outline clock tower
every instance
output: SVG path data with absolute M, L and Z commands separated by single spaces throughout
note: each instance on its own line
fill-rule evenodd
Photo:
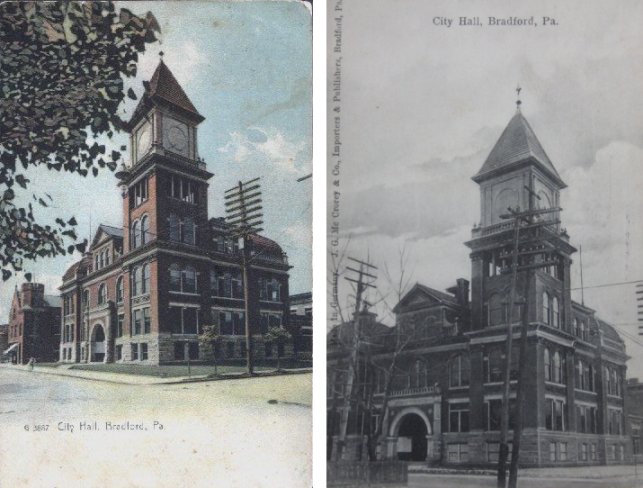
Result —
M 123 198 L 124 223 L 123 236 L 123 272 L 127 288 L 124 306 L 124 334 L 137 341 L 146 341 L 146 355 L 155 362 L 191 355 L 199 323 L 207 321 L 208 309 L 201 296 L 207 289 L 209 269 L 205 251 L 211 242 L 208 220 L 208 181 L 212 176 L 198 152 L 197 127 L 205 119 L 194 106 L 165 63 L 161 60 L 149 82 L 144 82 L 145 91 L 128 125 L 130 135 L 131 163 L 118 175 Z M 173 348 L 186 347 L 185 354 Z
M 518 108 L 479 171 L 472 179 L 480 186 L 481 208 L 480 222 L 472 231 L 472 239 L 465 244 L 471 249 L 472 275 L 471 317 L 473 330 L 506 324 L 507 303 L 505 298 L 509 295 L 510 273 L 502 273 L 511 266 L 513 227 L 511 219 L 504 220 L 502 216 L 508 214 L 508 208 L 526 210 L 530 208 L 559 209 L 560 190 L 566 187 L 528 122 Z M 570 268 L 572 255 L 576 250 L 569 242 L 569 237 L 559 224 L 560 211 L 542 214 L 547 221 L 559 222 L 546 227 L 546 250 L 542 258 L 555 263 L 550 267 L 537 269 L 532 275 L 532 282 L 529 287 L 529 321 L 542 323 L 564 331 L 571 328 Z M 515 321 L 519 320 L 519 307 L 515 307 Z M 522 285 L 518 289 L 519 300 L 525 299 L 521 294 Z

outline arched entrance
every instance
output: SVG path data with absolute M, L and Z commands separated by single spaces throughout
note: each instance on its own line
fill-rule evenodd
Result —
M 425 416 L 414 412 L 409 412 L 400 416 L 392 426 L 395 430 L 394 435 L 397 435 L 397 459 L 407 461 L 426 461 L 428 449 L 428 441 L 427 437 L 430 433 L 426 418 Z
M 91 338 L 91 351 L 90 362 L 103 362 L 105 357 L 105 333 L 102 325 L 99 324 L 94 327 L 92 331 Z

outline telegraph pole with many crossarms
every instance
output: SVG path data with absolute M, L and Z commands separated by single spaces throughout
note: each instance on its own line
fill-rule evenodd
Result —
M 541 229 L 559 224 L 557 216 L 554 220 L 540 220 L 541 216 L 560 212 L 562 208 L 535 209 L 534 199 L 540 199 L 533 189 L 533 179 L 528 186 L 524 187 L 529 195 L 529 209 L 525 211 L 508 208 L 508 214 L 500 216 L 505 220 L 513 219 L 514 237 L 512 253 L 510 296 L 508 305 L 506 346 L 501 421 L 500 454 L 499 452 L 497 483 L 498 488 L 504 488 L 506 483 L 506 464 L 508 456 L 509 406 L 512 346 L 513 338 L 513 318 L 516 301 L 518 272 L 524 273 L 523 301 L 521 334 L 518 361 L 519 366 L 516 396 L 516 407 L 513 434 L 512 451 L 509 480 L 509 488 L 515 488 L 517 481 L 517 473 L 522 425 L 522 419 L 524 391 L 524 381 L 527 339 L 527 331 L 529 324 L 528 305 L 529 289 L 534 270 L 557 265 L 557 261 L 550 259 L 549 254 L 555 247 L 542 236 Z
M 263 230 L 260 226 L 263 222 L 262 217 L 261 194 L 259 177 L 245 182 L 239 181 L 237 185 L 225 191 L 226 221 L 232 228 L 232 236 L 239 239 L 239 246 L 242 252 L 242 268 L 244 289 L 246 358 L 248 374 L 252 375 L 254 371 L 253 362 L 252 332 L 250 324 L 250 282 L 251 276 L 250 263 L 251 241 L 248 237 L 253 234 L 257 234 Z
M 347 271 L 357 274 L 357 279 L 349 277 L 345 277 L 346 280 L 356 285 L 355 306 L 352 320 L 353 328 L 353 338 L 351 346 L 351 353 L 344 392 L 344 404 L 341 410 L 339 428 L 338 451 L 337 459 L 341 461 L 345 445 L 348 423 L 352 400 L 354 395 L 354 388 L 355 376 L 358 360 L 360 343 L 359 318 L 359 312 L 363 301 L 363 294 L 369 288 L 376 288 L 372 283 L 377 277 L 371 273 L 378 269 L 370 263 L 358 260 L 354 258 L 348 257 L 348 259 L 359 265 L 359 269 L 347 267 Z M 366 279 L 373 280 L 367 283 Z

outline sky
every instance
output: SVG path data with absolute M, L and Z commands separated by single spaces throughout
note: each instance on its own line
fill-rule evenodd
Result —
M 287 1 L 261 2 L 117 2 L 117 8 L 125 7 L 137 14 L 153 13 L 161 26 L 160 42 L 148 46 L 144 55 L 140 57 L 136 79 L 126 79 L 125 89 L 132 87 L 140 99 L 143 92 L 142 81 L 150 78 L 159 62 L 159 50 L 164 52 L 164 60 L 198 110 L 206 119 L 199 127 L 199 153 L 215 176 L 209 181 L 209 217 L 223 216 L 223 192 L 238 182 L 261 176 L 264 211 L 264 234 L 278 242 L 288 255 L 290 266 L 290 293 L 311 291 L 312 267 L 311 237 L 312 193 L 311 180 L 296 181 L 312 172 L 312 33 L 310 12 L 303 4 Z M 50 193 L 53 198 L 52 208 L 38 210 L 37 217 L 51 221 L 58 216 L 77 217 L 79 235 L 89 237 L 101 223 L 122 227 L 122 201 L 115 176 L 108 170 L 101 171 L 98 177 L 83 177 L 44 170 L 35 170 L 28 174 L 36 191 Z M 44 283 L 48 294 L 57 294 L 63 272 L 81 256 L 77 254 L 29 263 L 28 267 L 38 282 Z M 22 275 L 0 284 L 0 316 L 7 320 L 14 286 L 24 281 Z M 104 141 L 108 150 L 130 142 L 126 134 Z M 138 102 L 129 101 L 120 107 L 121 115 L 128 119 Z
M 601 286 L 643 279 L 643 191 L 643 59 L 641 55 L 643 6 L 640 2 L 569 1 L 565 2 L 444 1 L 398 0 L 342 3 L 342 36 L 340 230 L 347 253 L 378 265 L 378 289 L 394 304 L 384 271 L 386 265 L 394 278 L 399 276 L 398 250 L 405 247 L 409 257 L 405 272 L 415 281 L 443 290 L 460 277 L 470 279 L 469 249 L 462 244 L 470 238 L 472 225 L 480 221 L 479 186 L 472 180 L 516 110 L 516 85 L 521 85 L 522 111 L 568 188 L 561 191 L 562 221 L 576 247 L 582 246 L 584 303 L 596 310 L 598 316 L 616 324 L 631 357 L 628 375 L 643 377 L 643 336 L 638 336 L 635 285 Z M 533 17 L 537 26 L 515 27 L 485 26 L 488 17 Z M 573 255 L 572 288 L 580 288 L 579 253 Z M 460 16 L 480 16 L 483 26 L 456 26 Z M 376 307 L 380 319 L 391 324 L 390 308 L 381 303 Z M 348 283 L 340 283 L 342 305 L 350 304 Z M 542 26 L 543 15 L 556 19 L 557 25 Z M 455 19 L 451 27 L 441 26 L 438 17 Z M 573 299 L 581 301 L 580 289 L 573 289 Z M 336 23 L 330 18 L 329 42 Z

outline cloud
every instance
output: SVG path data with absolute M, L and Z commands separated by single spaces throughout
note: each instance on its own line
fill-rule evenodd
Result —
M 312 229 L 309 223 L 298 222 L 289 226 L 284 229 L 284 234 L 287 240 L 291 241 L 296 247 L 308 247 L 312 246 Z
M 294 142 L 287 139 L 283 133 L 274 128 L 268 129 L 263 129 L 255 127 L 250 127 L 245 132 L 235 131 L 230 133 L 230 140 L 223 146 L 218 148 L 218 152 L 231 156 L 236 163 L 267 163 L 284 172 L 297 175 L 302 175 L 308 171 L 309 161 L 300 161 L 308 144 L 304 141 Z

